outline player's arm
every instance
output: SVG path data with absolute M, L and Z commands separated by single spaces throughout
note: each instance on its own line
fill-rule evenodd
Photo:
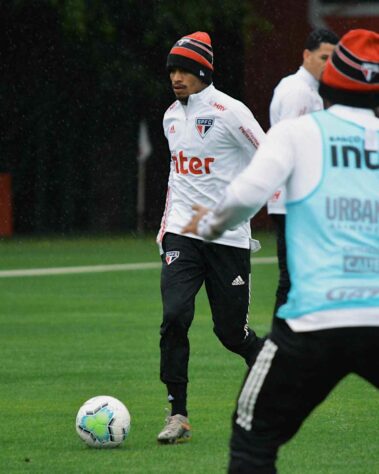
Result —
M 238 107 L 228 111 L 228 118 L 225 123 L 237 147 L 243 150 L 242 155 L 248 157 L 248 163 L 249 163 L 260 145 L 264 140 L 266 135 L 251 111 L 243 103 L 238 103 Z
M 234 227 L 253 216 L 264 206 L 267 200 L 278 187 L 285 182 L 292 170 L 294 160 L 290 140 L 288 136 L 288 127 L 287 123 L 281 123 L 271 130 L 257 152 L 255 157 L 246 169 L 232 181 L 226 190 L 224 199 L 212 210 L 201 207 L 196 207 L 196 213 L 191 221 L 182 231 L 183 233 L 192 232 L 208 240 L 212 240 L 218 237 L 226 230 Z

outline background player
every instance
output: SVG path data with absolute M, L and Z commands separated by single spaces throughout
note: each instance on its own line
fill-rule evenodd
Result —
M 323 109 L 323 101 L 318 92 L 319 80 L 324 69 L 327 61 L 331 55 L 338 41 L 337 35 L 329 30 L 321 28 L 312 31 L 307 38 L 303 52 L 303 62 L 297 72 L 282 79 L 275 89 L 270 106 L 270 122 L 272 126 L 282 120 L 296 117 Z M 286 303 L 290 284 L 287 266 L 285 235 L 285 188 L 281 187 L 276 191 L 267 204 L 268 213 L 274 221 L 277 235 L 277 249 L 279 268 L 279 279 L 274 310 L 274 315 L 281 304 Z

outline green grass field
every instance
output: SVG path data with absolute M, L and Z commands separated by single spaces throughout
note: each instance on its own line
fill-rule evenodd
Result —
M 236 397 L 245 369 L 242 360 L 224 349 L 213 334 L 207 300 L 203 291 L 199 294 L 194 322 L 190 332 L 191 344 L 189 407 L 193 433 L 191 443 L 175 446 L 158 446 L 155 439 L 164 422 L 166 402 L 165 387 L 159 382 L 159 330 L 161 311 L 158 269 L 36 276 L 0 277 L 0 346 L 1 350 L 0 413 L 3 421 L 0 433 L 0 473 L 165 473 L 210 474 L 226 472 L 231 417 Z M 298 435 L 280 451 L 279 468 L 280 474 L 379 474 L 379 399 L 374 389 L 358 378 L 350 376 L 341 383 L 324 404 L 315 411 Z M 118 237 L 90 239 L 17 239 L 0 242 L 0 270 L 61 267 L 160 261 L 153 237 L 143 239 Z M 76 434 L 74 424 L 77 410 L 86 399 L 101 394 L 116 396 L 128 406 L 132 417 L 132 429 L 124 445 L 114 450 L 94 450 L 86 447 Z M 250 323 L 262 335 L 269 329 L 277 275 L 276 264 L 260 265 L 253 266 L 253 288 Z M 261 234 L 263 248 L 256 257 L 275 256 L 273 236 Z

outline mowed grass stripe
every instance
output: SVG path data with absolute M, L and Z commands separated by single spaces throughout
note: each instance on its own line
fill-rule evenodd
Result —
M 35 276 L 58 275 L 68 274 L 91 273 L 122 271 L 142 270 L 157 269 L 161 267 L 161 262 L 142 262 L 140 263 L 118 264 L 80 266 L 68 267 L 42 268 L 28 269 L 6 270 L 0 271 L 0 278 Z M 262 265 L 273 264 L 277 262 L 277 257 L 256 257 L 251 259 L 253 265 Z

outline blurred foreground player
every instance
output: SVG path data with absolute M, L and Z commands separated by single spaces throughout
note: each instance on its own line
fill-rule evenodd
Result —
M 271 474 L 276 472 L 275 463 L 279 447 L 292 438 L 312 410 L 324 400 L 335 386 L 348 374 L 355 373 L 379 389 L 379 118 L 379 33 L 361 29 L 351 31 L 342 37 L 324 71 L 320 85 L 320 93 L 330 109 L 280 123 L 271 129 L 251 165 L 228 186 L 224 199 L 212 213 L 202 207 L 184 231 L 196 231 L 205 238 L 215 238 L 228 228 L 257 212 L 274 190 L 284 182 L 287 190 L 286 238 L 291 286 L 287 303 L 280 307 L 269 335 L 243 385 L 234 416 L 229 474 Z

